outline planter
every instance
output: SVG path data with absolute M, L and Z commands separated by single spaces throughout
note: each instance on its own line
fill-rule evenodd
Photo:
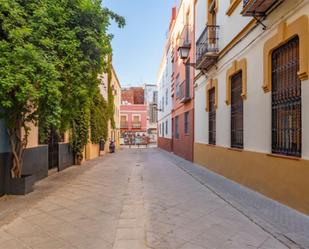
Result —
M 20 178 L 14 178 L 14 179 L 10 177 L 8 180 L 8 188 L 6 192 L 7 194 L 12 195 L 25 195 L 33 191 L 33 186 L 35 182 L 35 176 L 31 175 L 24 175 Z

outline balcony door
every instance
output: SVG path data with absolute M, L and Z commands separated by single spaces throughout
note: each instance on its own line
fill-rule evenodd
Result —
M 140 117 L 139 115 L 133 115 L 132 126 L 132 128 L 137 129 L 141 128 Z

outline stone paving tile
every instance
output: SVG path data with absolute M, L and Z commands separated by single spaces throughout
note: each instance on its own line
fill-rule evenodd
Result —
M 210 171 L 205 168 L 195 164 L 193 164 L 169 153 L 161 151 L 172 164 L 175 164 L 200 182 L 227 202 L 235 207 L 259 225 L 271 233 L 276 237 L 293 248 L 309 248 L 309 217 L 299 212 L 249 189 Z
M 0 227 L 0 249 L 47 249 L 51 248 L 56 249 L 244 249 L 248 248 L 261 249 L 284 249 L 288 248 L 268 233 L 252 222 L 245 216 L 178 167 L 173 158 L 169 158 L 159 150 L 153 149 L 126 149 L 112 155 L 89 162 L 80 167 L 74 167 L 64 172 L 51 176 L 38 184 L 34 193 L 22 198 L 28 204 L 22 209 L 20 205 L 21 199 L 17 203 L 20 209 L 13 207 L 15 215 L 6 225 Z M 12 197 L 8 205 L 14 205 Z M 3 202 L 0 206 L 5 207 Z

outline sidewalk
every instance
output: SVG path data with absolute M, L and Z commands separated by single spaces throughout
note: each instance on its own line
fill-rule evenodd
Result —
M 204 167 L 186 161 L 181 158 L 167 152 L 164 152 L 165 155 L 177 164 L 177 166 L 189 174 L 210 190 L 250 219 L 264 230 L 270 233 L 280 241 L 291 248 L 309 249 L 309 217 L 299 212 L 284 205 L 236 183 L 209 170 Z

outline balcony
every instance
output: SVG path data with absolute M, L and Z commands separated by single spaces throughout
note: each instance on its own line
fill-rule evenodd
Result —
M 213 65 L 215 65 L 218 59 L 219 46 L 218 45 L 219 38 L 218 36 L 219 26 L 209 25 L 206 26 L 206 27 L 199 38 L 196 44 L 196 69 L 208 71 Z
M 278 3 L 280 3 L 284 1 L 282 0 L 243 0 L 243 9 L 241 13 L 244 16 L 248 16 L 261 17 L 265 16 L 268 11 Z
M 133 121 L 132 124 L 132 129 L 140 129 L 141 127 L 141 122 L 139 121 Z
M 120 124 L 120 128 L 123 129 L 128 129 L 128 121 L 121 121 Z
M 188 80 L 184 80 L 179 86 L 178 95 L 178 99 L 179 99 L 181 103 L 185 103 L 191 100 L 190 93 L 190 81 Z
M 128 129 L 128 121 L 121 121 L 120 124 L 120 128 L 123 129 Z

